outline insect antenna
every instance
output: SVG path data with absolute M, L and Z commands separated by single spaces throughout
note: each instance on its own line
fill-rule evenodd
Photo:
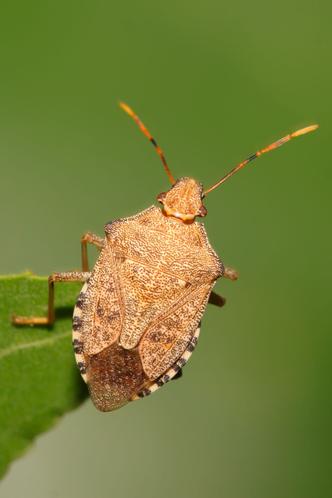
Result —
M 157 153 L 159 156 L 162 162 L 167 175 L 171 183 L 171 184 L 175 184 L 175 180 L 170 170 L 165 157 L 164 153 L 143 123 L 130 107 L 124 102 L 120 102 L 119 105 L 136 123 L 145 136 L 146 136 L 155 148 Z
M 246 166 L 250 162 L 261 156 L 263 154 L 279 147 L 289 141 L 293 138 L 300 136 L 313 131 L 317 129 L 319 125 L 314 124 L 291 133 L 276 141 L 264 148 L 258 151 L 250 156 L 231 170 L 230 172 L 223 177 L 220 180 L 205 191 L 204 194 L 205 195 L 209 193 L 218 187 L 227 180 L 234 174 L 238 171 Z

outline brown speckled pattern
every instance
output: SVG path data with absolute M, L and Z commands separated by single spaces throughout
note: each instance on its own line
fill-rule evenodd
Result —
M 144 373 L 137 349 L 131 350 L 126 350 L 115 343 L 101 352 L 89 358 L 87 367 L 88 385 L 92 401 L 99 410 L 104 411 L 110 411 L 119 408 L 131 400 L 133 394 L 139 391 L 148 379 Z
M 179 179 L 168 192 L 158 197 L 160 201 L 164 205 L 164 209 L 168 214 L 172 214 L 180 218 L 189 220 L 201 215 L 205 216 L 206 210 L 202 203 L 202 195 L 203 191 L 202 186 L 199 182 L 191 178 L 184 177 Z
M 190 356 L 193 346 L 191 342 L 197 330 L 215 280 L 222 275 L 223 265 L 209 244 L 203 225 L 196 222 L 186 224 L 172 217 L 166 217 L 159 208 L 154 206 L 132 217 L 116 221 L 105 227 L 106 238 L 104 246 L 89 280 L 83 287 L 74 311 L 73 337 L 76 359 L 83 377 L 88 384 L 93 402 L 101 411 L 110 411 L 137 397 L 138 393 L 150 387 L 179 361 L 189 348 Z
M 179 359 L 162 375 L 154 382 L 147 387 L 146 387 L 136 395 L 135 395 L 133 399 L 136 399 L 148 396 L 149 395 L 157 390 L 162 387 L 176 376 L 189 359 L 197 344 L 198 339 L 200 332 L 200 328 L 197 329 L 194 335 L 187 346 L 186 349 Z

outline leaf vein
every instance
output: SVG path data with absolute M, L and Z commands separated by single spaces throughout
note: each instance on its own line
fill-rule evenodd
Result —
M 71 331 L 67 331 L 62 333 L 51 336 L 53 337 L 48 337 L 27 343 L 16 344 L 5 349 L 0 352 L 0 360 L 17 352 L 25 349 L 42 347 L 46 346 L 51 345 L 62 339 L 71 335 Z

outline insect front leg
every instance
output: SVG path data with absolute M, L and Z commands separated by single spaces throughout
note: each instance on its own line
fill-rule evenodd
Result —
M 226 301 L 226 299 L 213 291 L 212 291 L 209 298 L 208 302 L 209 304 L 213 304 L 219 307 L 221 307 L 225 305 Z M 230 267 L 224 267 L 224 270 L 223 277 L 231 280 L 235 282 L 238 278 L 238 272 L 232 268 Z
M 55 282 L 85 282 L 89 278 L 90 274 L 89 272 L 76 272 L 75 271 L 71 272 L 53 273 L 48 279 L 48 309 L 47 316 L 43 317 L 29 316 L 30 317 L 22 316 L 12 316 L 12 323 L 16 325 L 44 325 L 48 326 L 53 324 L 55 320 L 54 297 L 54 286 Z
M 88 257 L 87 244 L 89 243 L 96 246 L 100 251 L 103 247 L 104 243 L 104 239 L 92 233 L 88 232 L 82 236 L 81 239 L 81 247 L 82 267 L 82 271 L 84 272 L 88 272 L 89 270 Z
M 239 277 L 239 276 L 238 272 L 234 269 L 230 267 L 224 267 L 224 272 L 223 277 L 233 281 L 236 281 Z

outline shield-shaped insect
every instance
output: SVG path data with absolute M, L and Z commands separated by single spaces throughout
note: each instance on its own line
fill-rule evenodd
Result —
M 203 224 L 196 221 L 196 217 L 204 217 L 207 213 L 202 199 L 236 172 L 261 155 L 282 145 L 291 139 L 317 129 L 316 124 L 289 134 L 247 158 L 211 187 L 204 190 L 201 184 L 191 178 L 181 178 L 175 181 L 162 151 L 141 121 L 125 103 L 120 106 L 132 117 L 154 146 L 161 159 L 172 186 L 168 192 L 159 194 L 157 198 L 162 208 L 152 206 L 136 215 L 106 224 L 104 239 L 89 233 L 82 237 L 82 272 L 53 273 L 49 279 L 49 305 L 47 317 L 14 317 L 15 324 L 52 324 L 55 318 L 54 307 L 54 283 L 58 281 L 85 281 L 75 306 L 73 320 L 73 343 L 77 364 L 82 376 L 89 388 L 92 400 L 100 411 L 111 411 L 131 401 L 152 393 L 169 381 L 181 375 L 182 368 L 190 357 L 197 343 L 200 329 L 200 322 L 208 302 L 222 306 L 226 300 L 212 291 L 215 281 L 222 276 L 236 281 L 237 275 L 235 270 L 225 267 L 209 243 Z M 100 255 L 91 273 L 88 268 L 87 243 L 92 243 L 100 249 Z

